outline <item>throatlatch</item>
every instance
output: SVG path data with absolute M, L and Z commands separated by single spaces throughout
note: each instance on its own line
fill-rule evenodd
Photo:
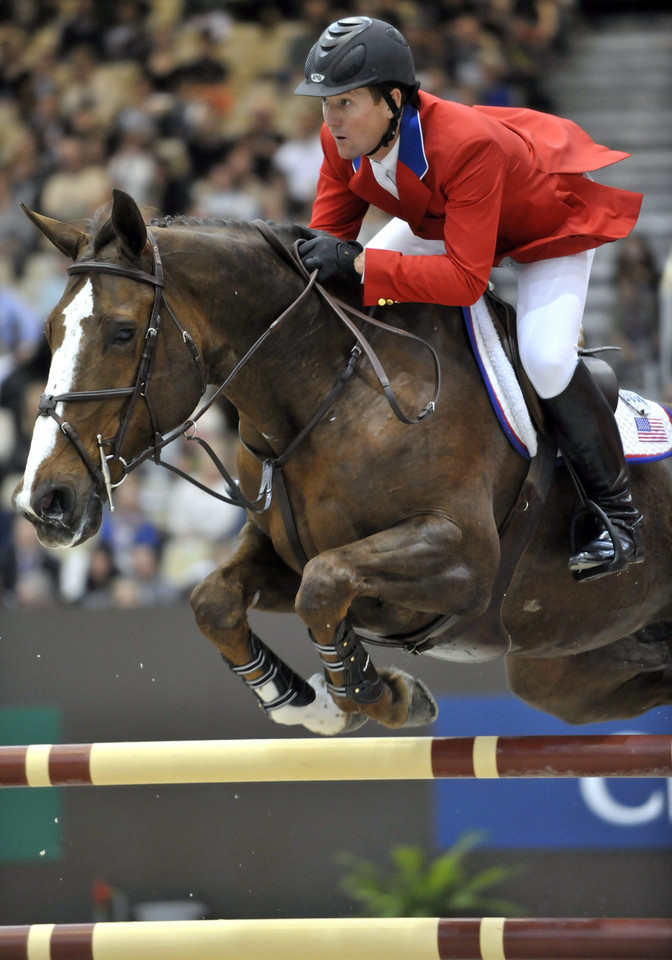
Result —
M 248 640 L 249 662 L 239 666 L 233 665 L 223 653 L 222 657 L 232 671 L 243 679 L 246 684 L 254 691 L 263 710 L 268 713 L 290 704 L 295 707 L 307 706 L 315 700 L 316 694 L 312 686 L 300 677 L 271 650 L 250 630 Z M 259 689 L 272 682 L 275 688 L 275 696 L 269 700 L 264 700 Z M 248 679 L 247 675 L 263 669 L 263 674 L 254 679 Z
M 325 676 L 327 689 L 334 696 L 351 699 L 358 703 L 367 704 L 376 703 L 384 694 L 384 684 L 363 645 L 346 619 L 343 619 L 337 628 L 333 646 L 318 644 L 311 631 L 311 638 L 325 666 Z M 337 686 L 330 681 L 330 673 L 338 672 L 343 674 L 343 685 Z M 337 657 L 340 663 L 329 662 L 324 657 Z

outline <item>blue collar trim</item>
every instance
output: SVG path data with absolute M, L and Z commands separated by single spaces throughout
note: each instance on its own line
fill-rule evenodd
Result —
M 407 104 L 403 112 L 400 125 L 400 135 L 399 160 L 407 167 L 421 180 L 426 173 L 429 165 L 425 154 L 424 143 L 418 109 L 411 104 Z M 352 160 L 353 170 L 357 172 L 360 168 L 362 160 L 361 156 Z

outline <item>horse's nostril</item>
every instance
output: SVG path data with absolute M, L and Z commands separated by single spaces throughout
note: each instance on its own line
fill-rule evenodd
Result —
M 71 519 L 74 505 L 74 497 L 70 488 L 66 486 L 49 486 L 45 489 L 41 490 L 35 499 L 37 515 L 44 521 L 67 526 Z

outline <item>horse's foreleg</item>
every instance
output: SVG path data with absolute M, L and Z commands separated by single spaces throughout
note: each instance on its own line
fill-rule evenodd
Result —
M 217 648 L 230 669 L 247 684 L 268 716 L 275 722 L 287 725 L 301 724 L 314 733 L 335 734 L 354 727 L 353 718 L 338 708 L 328 693 L 322 675 L 316 675 L 309 683 L 297 674 L 253 633 L 248 622 L 247 612 L 250 607 L 275 612 L 294 612 L 294 599 L 301 577 L 284 564 L 274 551 L 270 542 L 253 524 L 248 523 L 244 529 L 237 549 L 227 562 L 207 577 L 192 593 L 191 601 L 198 627 Z
M 325 666 L 329 690 L 342 710 L 365 715 L 389 727 L 426 725 L 436 718 L 436 703 L 425 685 L 401 670 L 390 668 L 378 672 L 346 619 L 351 605 L 357 598 L 375 598 L 378 603 L 432 615 L 467 612 L 475 615 L 486 608 L 498 561 L 498 533 L 486 522 L 475 527 L 471 536 L 464 538 L 461 528 L 445 516 L 433 514 L 415 517 L 395 527 L 343 547 L 327 551 L 312 559 L 306 567 L 296 602 L 297 611 L 309 628 Z

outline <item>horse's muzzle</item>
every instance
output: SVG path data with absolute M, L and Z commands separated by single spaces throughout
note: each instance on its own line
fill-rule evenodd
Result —
M 15 492 L 13 500 L 14 508 L 34 525 L 39 541 L 45 546 L 54 548 L 74 546 L 87 540 L 97 532 L 102 519 L 102 503 L 100 495 L 95 487 L 91 490 L 84 506 L 71 485 L 48 481 L 38 485 L 29 495 L 19 487 Z

